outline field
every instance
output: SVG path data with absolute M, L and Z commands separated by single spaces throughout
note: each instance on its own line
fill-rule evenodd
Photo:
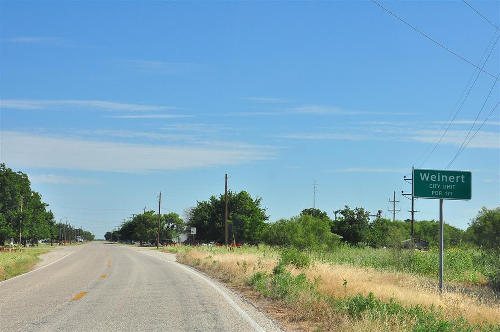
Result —
M 498 295 L 488 285 L 487 277 L 491 272 L 490 260 L 498 259 L 476 250 L 455 249 L 447 251 L 445 259 L 447 263 L 445 273 L 447 290 L 441 297 L 437 289 L 437 275 L 436 252 L 413 252 L 397 250 L 376 250 L 368 248 L 339 247 L 331 253 L 309 253 L 291 249 L 280 249 L 266 246 L 237 248 L 233 252 L 223 247 L 167 247 L 169 252 L 176 252 L 180 262 L 193 266 L 226 283 L 251 299 L 290 330 L 312 331 L 321 330 L 378 331 L 500 331 L 500 301 Z
M 29 248 L 23 248 L 23 249 L 10 252 L 0 252 L 0 281 L 5 280 L 24 273 L 28 271 L 40 260 L 38 255 L 48 252 L 50 247 L 44 246 Z

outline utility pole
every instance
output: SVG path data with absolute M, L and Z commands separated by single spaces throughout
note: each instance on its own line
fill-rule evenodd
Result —
M 369 214 L 369 217 L 375 217 L 376 219 L 380 219 L 382 214 L 382 210 L 378 210 L 376 214 Z
M 392 202 L 389 198 L 389 202 L 394 204 L 393 205 L 392 211 L 390 208 L 389 211 L 393 213 L 393 221 L 394 223 L 395 219 L 396 212 L 402 211 L 399 209 L 397 211 L 396 207 L 396 203 L 399 203 L 399 201 L 396 201 L 396 194 L 394 190 L 393 194 L 393 198 Z
M 415 212 L 419 212 L 414 209 L 414 199 L 415 201 L 414 193 L 413 178 L 414 168 L 412 165 L 412 177 L 408 179 L 405 175 L 403 179 L 411 184 L 412 190 L 411 188 L 411 193 L 404 193 L 402 190 L 402 195 L 405 196 L 411 196 L 411 210 L 408 212 L 411 212 L 411 241 L 413 245 L 414 237 L 414 224 L 415 218 L 414 216 Z
M 19 232 L 19 246 L 21 246 L 21 229 L 22 221 L 23 205 L 23 198 L 21 195 L 20 206 L 20 215 Z
M 227 178 L 228 180 L 227 173 L 225 175 L 225 244 L 227 247 L 228 243 L 228 204 L 227 189 L 228 185 L 227 184 Z
M 335 217 L 334 220 L 337 221 L 337 215 L 340 211 L 341 213 L 341 210 L 334 210 L 333 212 Z
M 315 180 L 313 183 L 313 209 L 315 209 L 316 199 L 316 195 L 317 183 Z
M 160 234 L 160 229 L 161 211 L 161 191 L 159 195 L 158 210 L 158 225 L 157 242 L 157 249 L 159 248 Z

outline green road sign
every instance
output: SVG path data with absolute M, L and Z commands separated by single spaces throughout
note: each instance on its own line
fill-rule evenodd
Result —
M 471 198 L 471 171 L 465 171 L 433 170 L 429 169 L 414 169 L 413 174 L 413 192 L 415 197 L 437 199 L 470 200 Z

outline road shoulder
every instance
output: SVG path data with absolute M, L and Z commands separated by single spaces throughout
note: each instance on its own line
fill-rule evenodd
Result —
M 175 264 L 184 270 L 189 270 L 191 273 L 196 274 L 202 279 L 207 279 L 209 283 L 213 283 L 216 287 L 227 295 L 232 302 L 245 313 L 265 331 L 285 331 L 276 321 L 261 310 L 249 300 L 226 285 L 206 274 L 190 266 L 182 264 L 176 261 L 176 254 L 161 252 L 148 248 L 128 247 L 149 256 L 155 257 L 164 262 L 170 264 Z

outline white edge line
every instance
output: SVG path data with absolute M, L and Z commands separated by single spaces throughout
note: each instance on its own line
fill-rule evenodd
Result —
M 192 268 L 186 266 L 180 263 L 173 261 L 172 262 L 164 260 L 154 255 L 147 255 L 156 258 L 164 262 L 170 263 L 174 263 L 175 265 L 180 267 L 187 271 L 188 271 L 205 281 L 209 285 L 217 291 L 228 303 L 235 311 L 239 313 L 244 320 L 256 331 L 265 332 L 265 330 L 246 313 L 241 307 L 236 304 L 226 292 L 219 287 L 211 280 Z
M 204 276 L 198 272 L 181 264 L 176 262 L 178 266 L 192 273 L 202 279 L 216 290 L 241 316 L 245 320 L 257 331 L 262 332 L 266 331 L 261 327 L 239 306 L 231 299 L 229 295 L 209 279 Z
M 60 261 L 70 255 L 74 253 L 76 251 L 73 251 L 69 253 L 58 259 L 57 260 L 33 270 L 27 272 L 11 278 L 4 280 L 0 282 L 0 286 L 8 282 L 9 281 L 22 277 L 40 270 L 52 265 Z

